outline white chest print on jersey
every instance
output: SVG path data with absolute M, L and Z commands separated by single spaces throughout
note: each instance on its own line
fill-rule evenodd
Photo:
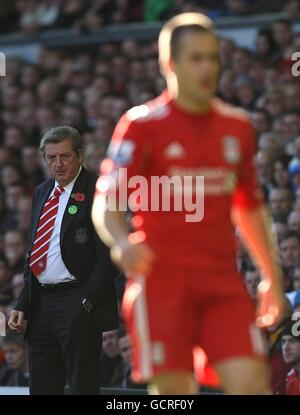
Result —
M 171 142 L 164 150 L 164 156 L 168 159 L 179 159 L 184 157 L 186 153 L 185 149 L 182 146 L 179 142 Z
M 240 162 L 241 156 L 240 144 L 238 138 L 233 136 L 223 136 L 223 149 L 224 157 L 225 161 L 226 161 L 231 164 L 236 164 Z

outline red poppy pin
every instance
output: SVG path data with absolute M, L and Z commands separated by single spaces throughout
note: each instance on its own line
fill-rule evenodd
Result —
M 85 200 L 85 194 L 81 193 L 77 192 L 79 193 L 72 194 L 71 197 L 76 200 L 76 201 L 81 202 Z

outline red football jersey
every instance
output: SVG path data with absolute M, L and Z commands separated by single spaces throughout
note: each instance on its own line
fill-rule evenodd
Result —
M 160 258 L 172 258 L 172 262 L 177 262 L 201 265 L 202 269 L 221 271 L 235 269 L 235 253 L 236 247 L 230 215 L 232 204 L 237 204 L 250 208 L 260 206 L 262 199 L 262 194 L 259 188 L 253 163 L 255 148 L 255 140 L 250 121 L 243 111 L 228 105 L 217 99 L 213 99 L 209 112 L 202 114 L 195 114 L 184 111 L 164 92 L 161 96 L 145 104 L 131 109 L 121 119 L 116 127 L 108 151 L 108 158 L 102 163 L 101 170 L 102 177 L 98 181 L 97 189 L 101 191 L 106 187 L 100 181 L 110 176 L 116 177 L 120 172 L 118 194 L 119 199 L 135 196 L 131 200 L 131 207 L 134 211 L 133 222 L 135 229 L 144 231 L 148 242 Z M 150 185 L 153 179 L 162 176 L 166 178 L 176 178 L 174 186 L 170 189 L 170 211 L 164 211 L 156 209 L 163 206 L 163 197 L 168 197 L 169 193 Z M 140 198 L 134 191 L 139 188 L 133 186 L 124 197 L 125 191 L 131 178 L 134 185 L 140 176 L 144 177 L 149 186 Z M 182 211 L 175 206 L 175 199 L 182 202 Z M 204 178 L 204 198 L 201 185 L 200 176 Z M 190 199 L 186 207 L 184 197 L 185 191 Z M 204 210 L 202 215 L 201 208 L 203 204 Z M 151 210 L 152 202 L 155 208 Z M 195 211 L 190 211 L 193 206 Z
M 288 373 L 286 380 L 286 395 L 300 395 L 300 378 L 298 373 L 293 369 Z

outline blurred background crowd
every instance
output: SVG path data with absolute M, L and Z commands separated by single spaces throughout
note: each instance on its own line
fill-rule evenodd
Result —
M 30 35 L 46 29 L 68 28 L 77 32 L 98 30 L 101 26 L 131 22 L 165 20 L 180 11 L 204 11 L 211 16 L 238 15 L 284 10 L 292 17 L 277 20 L 258 30 L 252 50 L 238 46 L 237 38 L 220 38 L 220 55 L 222 67 L 217 95 L 227 102 L 243 107 L 251 117 L 257 140 L 257 153 L 254 161 L 272 218 L 272 231 L 279 244 L 278 261 L 282 266 L 287 302 L 287 313 L 283 321 L 267 333 L 272 369 L 272 385 L 274 393 L 285 394 L 287 373 L 300 362 L 300 342 L 297 338 L 294 352 L 285 349 L 281 337 L 291 313 L 300 309 L 300 79 L 293 75 L 292 53 L 300 50 L 300 32 L 293 30 L 293 20 L 300 16 L 300 1 L 269 1 L 225 0 L 221 1 L 133 0 L 70 0 L 12 1 L 0 0 L 0 27 L 2 32 L 23 32 Z M 84 164 L 90 170 L 98 174 L 99 163 L 104 157 L 114 126 L 122 114 L 132 106 L 141 104 L 161 93 L 165 86 L 157 61 L 157 40 L 145 41 L 127 39 L 121 42 L 107 42 L 87 50 L 69 51 L 65 49 L 41 49 L 36 62 L 29 62 L 19 57 L 10 58 L 7 63 L 7 74 L 0 81 L 0 312 L 8 316 L 23 286 L 23 266 L 26 249 L 26 240 L 31 218 L 31 197 L 34 187 L 49 177 L 38 147 L 41 135 L 50 128 L 59 125 L 72 125 L 81 132 L 84 143 Z M 137 387 L 130 380 L 130 338 L 123 329 L 103 334 L 102 385 L 113 387 Z M 8 333 L 0 342 L 0 386 L 22 386 L 28 384 L 28 371 L 25 345 L 21 334 Z M 237 265 L 250 296 L 256 303 L 256 289 L 261 277 L 246 253 L 237 233 Z M 119 279 L 117 289 L 121 303 L 124 281 Z
M 17 0 L 13 2 L 9 0 L 0 0 L 0 32 L 22 31 L 28 34 L 40 31 L 61 28 L 69 28 L 76 31 L 92 31 L 106 25 L 143 21 L 150 22 L 167 19 L 178 12 L 183 12 L 192 9 L 205 13 L 212 17 L 239 15 L 241 16 L 256 13 L 265 13 L 284 10 L 293 18 L 299 17 L 300 10 L 298 0 L 292 0 L 203 0 L 85 0 Z

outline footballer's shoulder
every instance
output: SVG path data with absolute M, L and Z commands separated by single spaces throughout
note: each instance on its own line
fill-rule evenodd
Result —
M 294 377 L 295 377 L 296 373 L 294 369 L 292 367 L 287 373 L 287 379 L 289 380 Z
M 127 111 L 125 115 L 127 120 L 130 122 L 143 123 L 153 120 L 160 120 L 168 116 L 170 112 L 170 108 L 167 101 L 160 96 L 149 101 L 142 105 L 136 106 Z
M 220 99 L 219 98 L 215 98 L 213 102 L 213 105 L 215 109 L 219 115 L 226 118 L 230 118 L 233 120 L 249 123 L 250 122 L 250 118 L 249 113 L 245 110 L 239 107 L 226 103 Z

